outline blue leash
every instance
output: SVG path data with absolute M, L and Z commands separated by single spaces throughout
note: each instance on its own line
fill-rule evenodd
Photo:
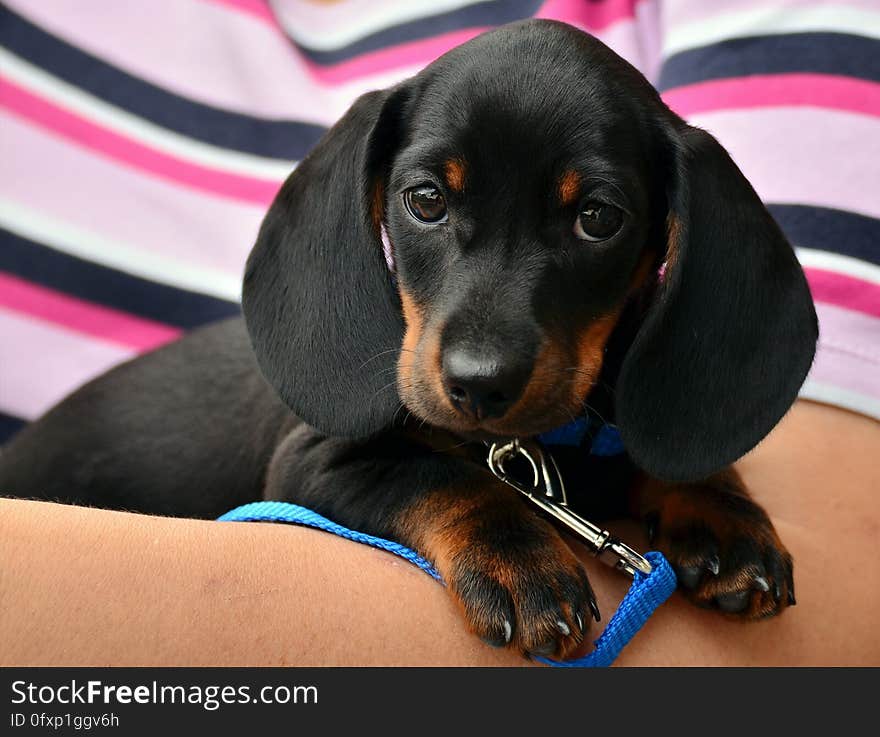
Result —
M 538 658 L 542 662 L 555 667 L 608 667 L 657 608 L 670 597 L 676 586 L 675 574 L 663 555 L 658 552 L 650 552 L 645 555 L 652 567 L 651 574 L 646 574 L 636 571 L 632 585 L 602 634 L 595 642 L 595 649 L 583 658 L 564 662 Z M 234 509 L 220 517 L 218 521 L 264 521 L 293 523 L 329 532 L 338 536 L 390 552 L 412 563 L 442 583 L 441 575 L 429 562 L 412 550 L 398 543 L 349 529 L 301 506 L 284 502 L 265 501 L 247 504 Z

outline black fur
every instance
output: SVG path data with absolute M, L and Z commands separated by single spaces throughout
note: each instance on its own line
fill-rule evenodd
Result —
M 794 401 L 812 362 L 818 330 L 807 282 L 789 243 L 748 182 L 715 139 L 702 130 L 679 124 L 670 127 L 673 155 L 668 191 L 670 213 L 680 229 L 667 275 L 626 358 L 619 378 L 616 410 L 626 447 L 636 464 L 658 477 L 673 480 L 697 480 L 740 458 L 773 428 Z
M 297 500 L 354 527 L 415 545 L 432 558 L 430 530 L 440 523 L 424 509 L 444 510 L 444 530 L 459 529 L 469 577 L 481 578 L 480 562 L 507 549 L 506 531 L 535 529 L 530 511 L 497 487 L 482 463 L 482 444 L 463 441 L 543 432 L 584 411 L 583 401 L 620 426 L 631 461 L 595 461 L 576 449 L 557 454 L 575 495 L 582 480 L 608 513 L 625 507 L 625 488 L 635 472 L 679 482 L 708 478 L 758 443 L 790 407 L 812 361 L 817 331 L 812 301 L 792 249 L 738 169 L 715 140 L 676 117 L 637 71 L 593 38 L 559 22 L 530 21 L 505 27 L 458 47 L 397 88 L 362 96 L 285 183 L 267 215 L 246 269 L 243 297 L 246 332 L 240 320 L 220 323 L 110 372 L 78 391 L 24 431 L 0 454 L 0 492 L 165 514 L 210 517 L 257 497 Z M 570 561 L 557 573 L 547 568 L 551 554 L 532 556 L 503 580 L 477 589 L 460 580 L 464 611 L 498 611 L 522 619 L 512 638 L 525 650 L 545 652 L 560 610 L 569 619 L 560 652 L 583 636 L 579 613 L 592 595 L 587 584 L 545 611 L 515 612 L 517 597 L 544 602 L 546 580 L 580 581 Z M 465 417 L 449 402 L 443 357 L 452 350 L 534 365 L 532 383 L 506 417 L 481 422 Z M 610 203 L 626 213 L 621 231 L 603 243 L 584 242 L 571 229 L 587 198 Z M 450 220 L 434 227 L 417 224 L 404 208 L 403 192 L 428 181 L 445 194 Z M 583 343 L 585 331 L 614 318 L 608 342 Z M 385 266 L 379 229 L 384 222 L 393 245 L 396 273 Z M 574 172 L 579 191 L 570 202 L 556 190 L 567 172 Z M 497 641 L 503 622 L 471 622 L 487 640 Z M 492 524 L 475 524 L 470 511 L 478 502 L 492 509 Z M 497 608 L 466 599 L 477 590 L 498 592 Z M 461 165 L 460 187 L 450 184 L 443 170 L 451 159 Z M 575 396 L 578 377 L 595 370 L 588 397 Z
M 393 351 L 370 361 L 377 348 L 397 349 L 403 330 L 398 298 L 390 280 L 370 215 L 371 198 L 382 172 L 381 153 L 388 148 L 399 96 L 375 91 L 360 98 L 283 185 L 265 219 L 247 265 L 243 288 L 243 308 L 261 370 L 299 417 L 333 435 L 367 435 L 383 427 L 397 405 L 392 393 L 378 391 L 387 380 L 377 370 L 395 365 Z

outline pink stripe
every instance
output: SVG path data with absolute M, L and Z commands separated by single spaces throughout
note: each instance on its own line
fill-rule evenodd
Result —
M 876 116 L 880 115 L 880 84 L 847 77 L 817 74 L 780 74 L 776 75 L 754 75 L 742 78 L 709 81 L 667 90 L 662 95 L 665 102 L 680 115 L 685 116 L 712 110 L 743 108 L 791 106 L 809 106 L 836 109 Z
M 811 292 L 815 300 L 827 303 L 876 317 L 880 317 L 880 287 L 870 282 L 838 273 L 815 268 L 804 268 L 808 280 Z
M 275 15 L 264 0 L 202 0 L 202 1 L 228 7 L 230 9 L 241 12 L 276 27 L 278 26 Z
M 137 354 L 132 350 L 59 327 L 43 321 L 0 308 L 0 333 L 6 346 L 0 365 L 0 410 L 24 419 L 34 419 L 80 385 Z
M 547 0 L 534 17 L 559 20 L 594 32 L 602 30 L 615 23 L 625 20 L 632 20 L 635 16 L 635 9 L 640 0 L 604 0 L 600 2 L 585 2 L 581 0 Z
M 0 271 L 0 306 L 62 326 L 75 331 L 134 349 L 140 352 L 155 348 L 178 337 L 182 332 L 175 328 L 81 300 L 18 278 Z
M 690 117 L 689 121 L 712 132 L 726 148 L 764 201 L 780 204 L 809 204 L 851 211 L 880 219 L 880 167 L 875 166 L 880 157 L 880 118 L 812 107 L 782 107 L 702 113 Z
M 122 244 L 135 251 L 186 267 L 239 276 L 265 211 L 263 207 L 222 199 L 150 176 L 95 154 L 0 110 L 0 158 L 3 174 L 0 178 L 0 196 L 73 227 L 100 236 L 111 244 Z
M 271 202 L 280 185 L 278 182 L 231 174 L 188 162 L 163 153 L 99 126 L 36 95 L 0 75 L 0 98 L 4 107 L 21 116 L 62 136 L 118 161 L 182 185 L 230 198 L 266 206 Z

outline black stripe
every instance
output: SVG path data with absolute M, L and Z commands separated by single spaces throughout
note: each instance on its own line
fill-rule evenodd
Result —
M 75 297 L 184 329 L 189 329 L 226 317 L 241 313 L 238 304 L 150 281 L 65 254 L 23 238 L 0 228 L 0 269 L 22 278 Z
M 301 160 L 325 131 L 324 127 L 295 121 L 263 119 L 202 104 L 174 94 L 131 75 L 47 33 L 0 4 L 0 44 L 10 51 L 53 75 L 114 105 L 177 133 L 217 146 L 266 157 L 287 160 Z
M 444 13 L 422 18 L 383 29 L 349 44 L 332 50 L 315 50 L 294 41 L 299 51 L 313 62 L 323 65 L 329 65 L 345 61 L 364 54 L 404 43 L 421 40 L 468 28 L 492 27 L 527 18 L 532 17 L 543 4 L 542 0 L 487 0 Z
M 733 39 L 673 55 L 663 63 L 657 88 L 663 90 L 708 80 L 758 74 L 813 73 L 849 76 L 872 81 L 880 81 L 880 41 L 862 36 L 842 33 L 798 33 Z
M 880 220 L 851 212 L 835 209 L 801 205 L 791 205 L 769 204 L 768 208 L 794 246 L 823 250 L 847 256 L 880 266 Z
M 20 418 L 9 415 L 0 411 L 0 447 L 5 443 L 26 424 L 26 421 Z M 0 489 L 0 496 L 4 490 Z

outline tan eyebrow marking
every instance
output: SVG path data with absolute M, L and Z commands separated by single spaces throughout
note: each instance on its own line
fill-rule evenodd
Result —
M 578 196 L 580 191 L 581 179 L 580 175 L 574 170 L 566 170 L 559 179 L 557 192 L 561 204 L 565 206 L 572 204 Z
M 459 158 L 451 158 L 446 161 L 444 167 L 444 173 L 448 187 L 453 191 L 458 192 L 462 192 L 464 188 L 464 184 L 466 169 L 465 162 Z

